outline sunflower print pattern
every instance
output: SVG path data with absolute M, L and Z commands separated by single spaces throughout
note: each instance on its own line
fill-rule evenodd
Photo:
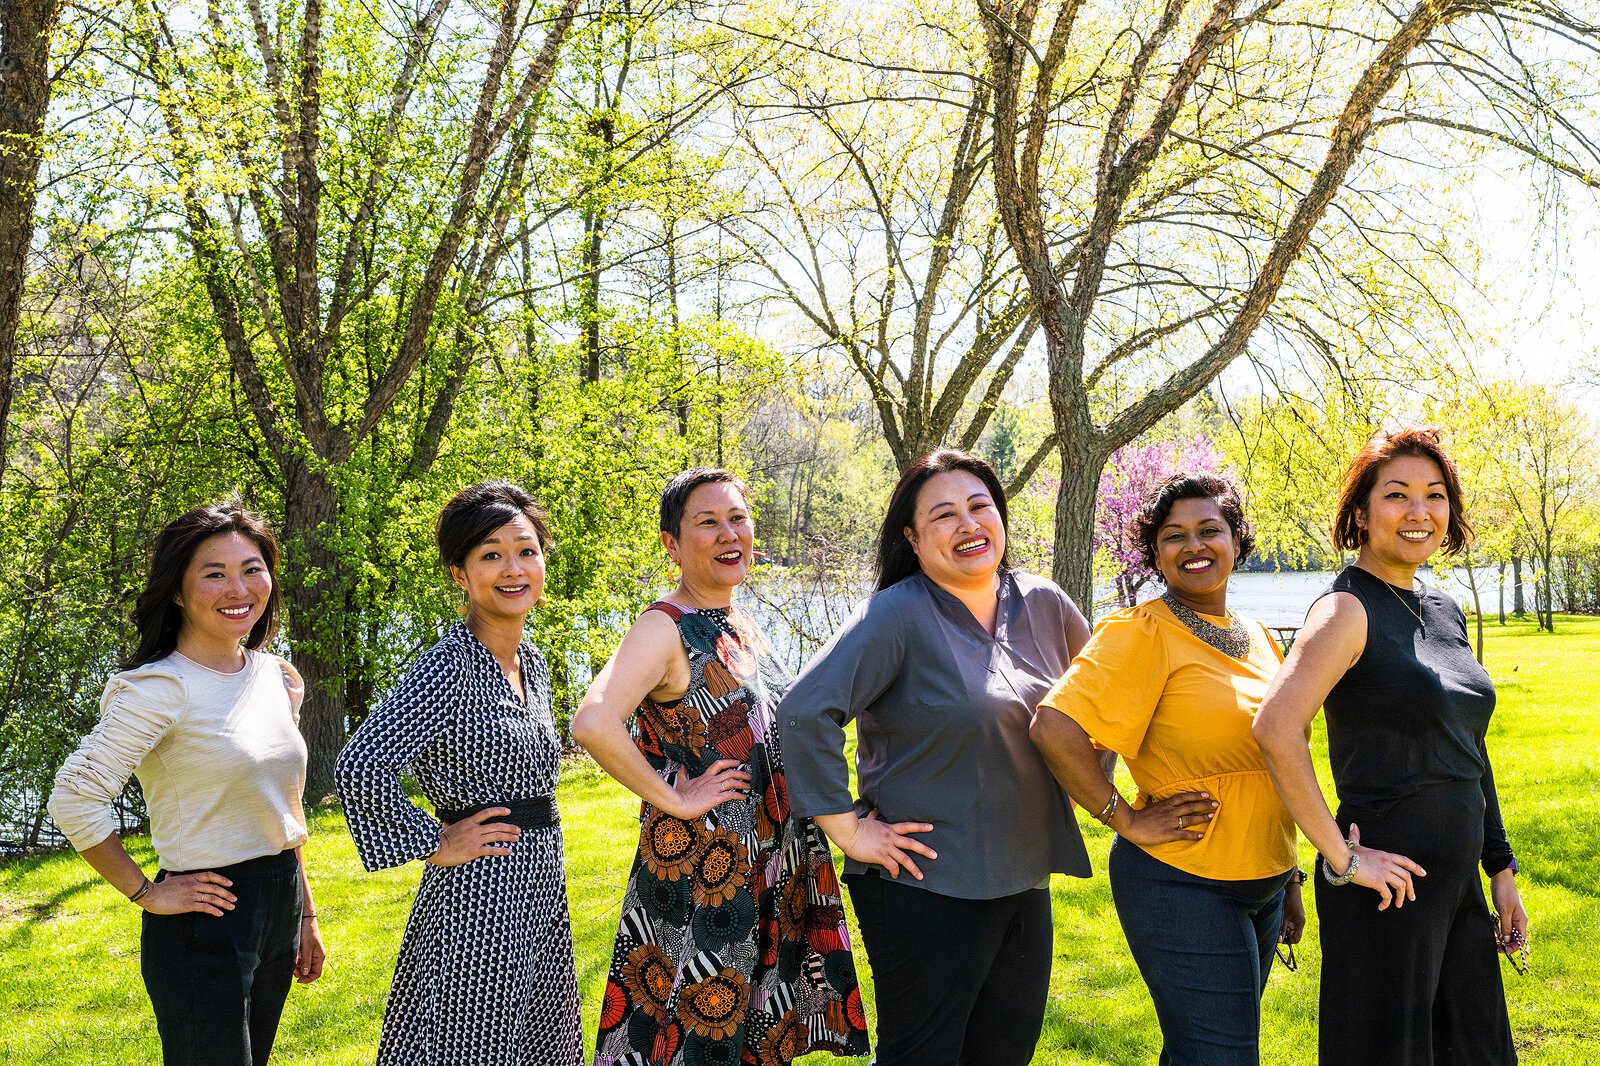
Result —
M 631 869 L 602 1006 L 594 1066 L 786 1066 L 804 1053 L 867 1054 L 868 1038 L 836 874 L 824 837 L 811 820 L 791 818 L 773 711 L 786 681 L 749 618 L 731 610 L 690 610 L 659 601 L 649 609 L 666 612 L 678 626 L 691 666 L 686 697 L 669 705 L 646 700 L 633 720 L 635 742 L 668 784 L 697 776 L 720 758 L 743 762 L 753 778 L 750 796 L 720 805 L 701 819 L 686 821 L 643 805 L 638 853 Z

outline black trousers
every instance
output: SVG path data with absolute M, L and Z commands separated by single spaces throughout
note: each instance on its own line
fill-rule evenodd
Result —
M 877 1066 L 1027 1066 L 1042 1030 L 1053 950 L 1052 916 L 1049 889 L 1036 889 L 992 900 L 970 900 L 940 895 L 875 873 L 846 877 L 873 976 L 877 1009 Z
M 1379 912 L 1377 893 L 1356 885 L 1329 886 L 1319 870 L 1314 876 L 1322 956 L 1319 1031 L 1320 1066 L 1510 1066 L 1517 1061 L 1506 1007 L 1496 936 L 1478 868 L 1482 844 L 1483 798 L 1478 782 L 1458 782 L 1428 787 L 1379 814 L 1340 809 L 1337 821 L 1346 833 L 1352 819 L 1361 827 L 1361 845 L 1407 855 L 1428 872 L 1415 880 L 1416 900 Z
M 140 966 L 156 1017 L 165 1066 L 260 1066 L 268 1060 L 293 976 L 299 941 L 302 895 L 298 860 L 293 850 L 215 869 L 231 881 L 236 907 L 220 917 L 194 912 L 175 915 L 143 914 Z M 169 875 L 163 869 L 156 880 Z

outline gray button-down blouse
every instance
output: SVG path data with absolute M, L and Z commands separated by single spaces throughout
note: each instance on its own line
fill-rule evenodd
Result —
M 1060 588 L 1043 578 L 1008 570 L 1000 582 L 995 634 L 991 637 L 964 604 L 920 573 L 870 597 L 801 672 L 778 706 L 783 761 L 793 814 L 804 817 L 851 811 L 843 726 L 856 719 L 859 794 L 889 822 L 925 821 L 935 829 L 917 836 L 939 853 L 936 861 L 917 857 L 924 881 L 903 875 L 899 881 L 958 898 L 991 899 L 1038 887 L 1054 872 L 1089 877 L 1089 860 L 1067 799 L 1028 737 L 1031 713 L 1071 662 L 1066 635 L 1078 609 Z M 869 866 L 847 859 L 845 874 L 865 872 Z

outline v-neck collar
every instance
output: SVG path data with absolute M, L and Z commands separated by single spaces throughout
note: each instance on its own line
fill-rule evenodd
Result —
M 473 653 L 486 660 L 505 690 L 520 707 L 531 710 L 532 705 L 528 697 L 529 659 L 525 653 L 524 642 L 519 641 L 517 649 L 518 664 L 522 682 L 523 693 L 519 695 L 512 686 L 494 655 L 463 621 L 457 621 L 455 626 L 469 648 L 475 649 Z
M 986 643 L 1005 644 L 1009 630 L 1010 610 L 1014 581 L 1012 572 L 1008 569 L 1000 572 L 996 593 L 995 629 L 993 634 L 989 633 L 965 603 L 925 574 L 918 575 L 935 602 L 943 606 L 946 615 L 958 626 L 969 629 Z

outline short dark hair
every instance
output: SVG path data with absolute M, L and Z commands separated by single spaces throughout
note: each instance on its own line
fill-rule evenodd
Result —
M 148 575 L 131 614 L 138 636 L 137 648 L 121 665 L 121 669 L 132 669 L 161 659 L 175 651 L 184 616 L 175 599 L 181 594 L 184 576 L 200 544 L 218 534 L 238 533 L 255 542 L 272 580 L 272 589 L 261 616 L 250 630 L 244 645 L 254 651 L 268 644 L 276 634 L 282 600 L 276 572 L 280 554 L 278 544 L 266 522 L 234 498 L 194 508 L 169 522 L 156 536 Z
M 673 477 L 663 490 L 660 500 L 660 530 L 676 537 L 681 535 L 681 524 L 689 498 L 693 491 L 702 485 L 724 483 L 731 485 L 748 501 L 749 491 L 744 482 L 730 471 L 719 467 L 696 467 L 684 471 Z
M 1450 510 L 1450 514 L 1443 546 L 1447 553 L 1458 553 L 1472 541 L 1473 532 L 1464 515 L 1463 494 L 1456 465 L 1442 446 L 1442 430 L 1430 427 L 1411 427 L 1392 432 L 1381 431 L 1373 435 L 1351 460 L 1344 474 L 1332 528 L 1332 541 L 1336 549 L 1357 551 L 1365 541 L 1365 532 L 1356 521 L 1355 511 L 1367 508 L 1382 465 L 1395 458 L 1411 456 L 1432 460 L 1441 470 Z
M 1165 580 L 1157 565 L 1157 544 L 1159 533 L 1176 502 L 1186 499 L 1208 499 L 1214 502 L 1232 532 L 1239 540 L 1239 555 L 1236 562 L 1244 562 L 1255 546 L 1253 530 L 1245 516 L 1240 494 L 1231 480 L 1218 474 L 1179 472 L 1168 477 L 1145 494 L 1130 524 L 1130 530 L 1145 567 Z
M 478 483 L 460 491 L 445 504 L 436 521 L 435 536 L 442 564 L 448 569 L 463 566 L 470 551 L 485 540 L 497 529 L 521 516 L 526 518 L 533 527 L 542 551 L 550 546 L 547 516 L 532 495 L 520 486 L 506 480 L 492 480 Z
M 984 459 L 959 449 L 941 448 L 920 457 L 908 466 L 893 490 L 879 536 L 876 553 L 877 589 L 881 591 L 922 570 L 919 559 L 903 530 L 914 525 L 917 496 L 923 484 L 938 474 L 958 470 L 970 473 L 983 482 L 998 510 L 1003 526 L 1008 526 L 1008 509 L 1005 491 L 994 468 Z M 1009 568 L 1009 544 L 998 565 L 1001 571 Z

